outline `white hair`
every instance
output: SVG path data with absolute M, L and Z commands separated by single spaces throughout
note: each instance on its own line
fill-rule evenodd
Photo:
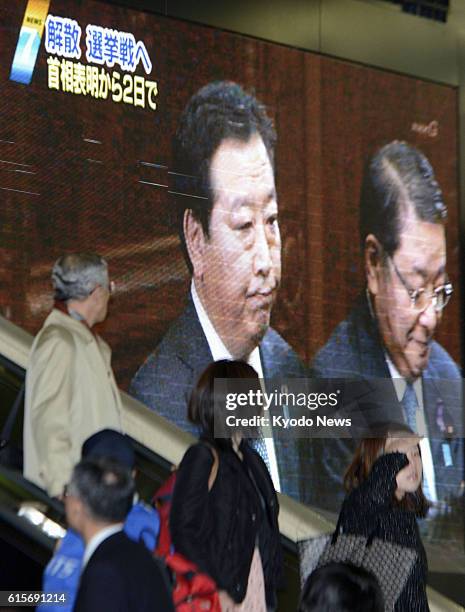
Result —
M 88 297 L 97 286 L 101 286 L 105 288 L 109 288 L 108 266 L 106 261 L 98 255 L 90 253 L 72 253 L 60 257 L 55 263 L 52 270 L 52 281 L 55 292 L 55 299 L 60 301 L 77 300 L 82 300 Z

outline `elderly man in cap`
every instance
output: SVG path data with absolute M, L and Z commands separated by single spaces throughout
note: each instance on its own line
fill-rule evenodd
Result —
M 108 427 L 121 431 L 121 399 L 110 364 L 111 352 L 108 346 L 93 330 L 94 325 L 105 320 L 112 286 L 109 280 L 107 262 L 96 254 L 78 253 L 65 255 L 58 259 L 52 270 L 52 280 L 55 293 L 55 305 L 33 343 L 27 369 L 24 426 L 24 476 L 48 491 L 51 496 L 60 496 L 74 466 L 79 459 L 82 444 L 91 434 Z

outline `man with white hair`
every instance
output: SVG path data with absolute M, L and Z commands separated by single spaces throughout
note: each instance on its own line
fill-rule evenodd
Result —
M 46 490 L 50 496 L 61 496 L 65 483 L 69 480 L 73 466 L 79 461 L 82 443 L 92 434 L 106 428 L 121 430 L 121 400 L 111 367 L 111 352 L 109 347 L 92 329 L 94 325 L 105 320 L 112 286 L 109 280 L 107 263 L 101 256 L 87 253 L 77 253 L 61 256 L 52 269 L 52 281 L 55 293 L 55 305 L 33 343 L 27 368 L 24 425 L 24 476 Z

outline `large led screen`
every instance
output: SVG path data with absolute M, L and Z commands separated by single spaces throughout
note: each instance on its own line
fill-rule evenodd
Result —
M 377 361 L 365 344 L 355 347 L 347 329 L 362 312 L 380 325 L 377 351 L 391 356 L 401 374 L 406 342 L 416 343 L 419 380 L 441 361 L 453 379 L 460 367 L 457 118 L 457 90 L 450 87 L 201 26 L 90 0 L 38 2 L 22 0 L 1 5 L 0 194 L 0 314 L 35 335 L 53 305 L 50 272 L 54 261 L 65 252 L 94 251 L 106 257 L 115 287 L 108 318 L 99 331 L 113 349 L 113 368 L 119 385 L 170 419 L 169 402 L 176 397 L 180 407 L 199 367 L 214 356 L 191 297 L 192 278 L 179 237 L 179 201 L 183 199 L 181 170 L 172 164 L 172 142 L 184 108 L 200 88 L 217 81 L 234 81 L 263 104 L 278 133 L 273 165 L 261 138 L 245 159 L 235 147 L 224 159 L 216 158 L 215 178 L 222 193 L 241 192 L 240 209 L 263 204 L 263 223 L 245 215 L 224 220 L 228 207 L 217 208 L 215 234 L 206 235 L 190 216 L 188 251 L 197 258 L 194 272 L 205 316 L 230 354 L 246 358 L 258 346 L 263 376 L 271 370 L 289 377 L 312 371 L 327 377 L 359 376 L 388 377 L 393 370 L 369 368 Z M 447 212 L 445 248 L 443 214 L 437 206 L 441 220 L 421 219 L 382 262 L 395 294 L 413 302 L 408 321 L 392 310 L 387 297 L 380 311 L 371 312 L 374 286 L 369 284 L 370 258 L 360 232 L 360 197 L 364 166 L 385 144 L 406 142 L 424 155 L 423 178 L 438 183 Z M 453 501 L 463 495 L 463 447 L 453 434 L 462 427 L 438 393 L 430 395 L 425 381 L 422 398 L 427 428 L 441 439 L 430 447 L 430 469 L 443 522 L 430 536 L 443 538 L 462 523 Z M 314 473 L 320 447 L 300 440 L 292 479 L 294 496 L 314 505 L 333 496 L 328 484 Z M 435 270 L 413 260 L 434 247 L 448 263 Z M 434 291 L 452 283 L 455 289 L 445 309 L 435 309 L 444 296 Z M 259 332 L 251 331 L 246 310 L 258 312 Z M 265 195 L 257 186 L 256 163 L 268 182 Z M 228 242 L 228 232 L 244 232 L 233 249 Z M 368 371 L 354 364 L 356 359 L 369 361 Z M 427 294 L 422 307 L 418 288 Z M 253 280 L 274 277 L 268 284 Z M 248 244 L 247 231 L 256 232 Z M 379 231 L 391 231 L 381 223 Z

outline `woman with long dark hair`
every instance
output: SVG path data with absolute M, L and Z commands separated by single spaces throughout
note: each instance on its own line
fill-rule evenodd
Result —
M 254 369 L 244 362 L 222 360 L 209 365 L 200 377 L 191 395 L 188 410 L 189 420 L 200 428 L 200 441 L 188 449 L 178 469 L 170 516 L 170 529 L 175 550 L 186 557 L 214 579 L 220 591 L 222 611 L 265 612 L 276 608 L 276 586 L 281 567 L 281 554 L 278 521 L 278 501 L 267 466 L 237 428 L 229 437 L 218 437 L 215 433 L 215 422 L 224 421 L 226 396 L 214 388 L 216 379 L 240 379 L 241 391 L 244 384 L 252 390 L 260 389 L 258 377 Z M 257 412 L 257 407 L 250 407 L 250 416 Z
M 422 491 L 422 463 L 419 445 L 420 438 L 405 425 L 401 424 L 379 426 L 375 437 L 362 439 L 356 451 L 353 460 L 345 475 L 344 482 L 347 494 L 341 510 L 340 523 L 343 533 L 372 537 L 407 547 L 416 551 L 417 557 L 405 585 L 396 602 L 394 610 L 405 612 L 423 612 L 429 610 L 426 593 L 427 563 L 425 551 L 421 540 L 416 519 L 427 515 L 428 503 Z

